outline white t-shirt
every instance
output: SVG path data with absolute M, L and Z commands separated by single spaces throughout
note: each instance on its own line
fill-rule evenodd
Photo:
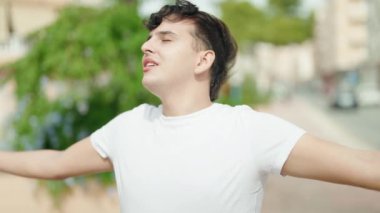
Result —
M 103 158 L 110 158 L 113 164 L 121 207 L 121 212 L 126 213 L 256 213 L 260 212 L 263 195 L 263 186 L 268 173 L 279 174 L 293 147 L 305 131 L 288 122 L 269 114 L 254 111 L 249 106 L 239 106 L 233 107 L 226 105 L 216 103 L 197 112 L 182 116 L 170 117 L 162 115 L 162 108 L 144 104 L 137 107 L 130 111 L 121 114 L 91 135 L 91 140 L 94 147 Z

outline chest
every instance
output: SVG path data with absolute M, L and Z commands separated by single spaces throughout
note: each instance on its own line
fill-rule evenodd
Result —
M 140 192 L 144 191 L 148 194 L 152 194 L 165 192 L 173 195 L 182 194 L 183 190 L 197 194 L 220 194 L 224 191 L 230 188 L 236 191 L 238 187 L 242 187 L 242 190 L 248 190 L 255 187 L 251 184 L 260 178 L 257 175 L 255 164 L 255 157 L 252 152 L 252 148 L 248 142 L 239 137 L 239 134 L 230 134 L 237 131 L 210 127 L 197 129 L 189 128 L 152 129 L 148 132 L 138 133 L 139 131 L 130 132 L 129 137 L 129 141 L 120 147 L 118 154 L 120 156 L 115 171 L 122 177 L 122 181 L 128 185 L 130 190 L 138 191 Z

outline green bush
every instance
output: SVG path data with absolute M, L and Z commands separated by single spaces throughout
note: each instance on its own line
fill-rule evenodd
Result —
M 59 17 L 52 25 L 32 34 L 28 39 L 31 48 L 27 55 L 7 68 L 8 72 L 7 80 L 14 80 L 16 84 L 16 90 L 18 101 L 18 107 L 13 121 L 9 129 L 7 138 L 16 150 L 52 149 L 63 150 L 77 141 L 87 136 L 118 114 L 142 103 L 158 104 L 158 100 L 144 89 L 141 84 L 142 72 L 140 47 L 147 37 L 147 33 L 137 12 L 137 4 L 117 4 L 104 8 L 89 8 L 74 6 L 69 7 L 62 10 Z M 41 184 L 46 187 L 58 202 L 67 191 L 72 183 L 82 185 L 86 183 L 82 178 L 75 178 L 68 181 L 42 181 Z M 114 184 L 112 173 L 86 177 L 97 181 L 105 186 Z M 50 96 L 51 84 L 56 91 L 54 96 Z

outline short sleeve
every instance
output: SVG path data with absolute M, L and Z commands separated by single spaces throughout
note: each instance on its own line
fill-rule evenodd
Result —
M 281 118 L 267 113 L 257 112 L 248 107 L 244 107 L 244 110 L 242 110 L 244 122 L 245 123 L 244 127 L 247 137 L 249 137 L 253 144 L 255 157 L 260 170 L 264 173 L 280 174 L 282 169 L 292 150 L 300 138 L 305 134 L 305 130 Z
M 270 143 L 267 144 L 266 148 L 266 152 L 263 153 L 263 162 L 269 162 L 265 164 L 263 170 L 275 174 L 280 174 L 283 167 L 290 154 L 294 147 L 301 137 L 305 134 L 305 130 L 304 130 L 289 122 L 278 117 L 272 115 L 266 114 L 261 115 L 268 118 L 268 127 L 272 126 L 277 128 L 274 131 L 273 138 Z
M 124 112 L 113 119 L 99 129 L 92 133 L 90 137 L 91 142 L 93 147 L 98 153 L 102 158 L 112 158 L 113 152 L 114 149 L 118 139 L 117 134 L 120 130 L 118 130 L 122 127 L 122 123 L 126 118 L 124 117 L 128 117 L 129 112 Z
M 106 124 L 91 134 L 90 139 L 91 143 L 94 148 L 102 158 L 108 158 L 112 159 L 114 157 L 121 145 L 121 141 L 128 141 L 128 136 L 124 135 L 125 131 L 131 128 L 131 125 L 135 124 L 141 120 L 142 115 L 147 105 L 143 104 L 129 111 L 122 113 L 114 118 Z
M 104 136 L 106 130 L 104 130 L 104 127 L 97 130 L 93 133 L 92 133 L 90 137 L 91 143 L 94 148 L 102 158 L 108 158 L 109 154 L 109 151 L 106 145 L 108 140 L 107 141 L 107 137 Z

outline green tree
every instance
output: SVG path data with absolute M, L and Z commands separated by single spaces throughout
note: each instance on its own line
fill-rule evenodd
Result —
M 249 1 L 245 0 L 223 0 L 220 5 L 222 15 L 222 19 L 226 22 L 237 41 L 242 51 L 250 51 L 246 49 L 257 43 L 262 42 L 271 43 L 277 45 L 286 45 L 292 43 L 300 43 L 312 37 L 313 27 L 313 18 L 312 14 L 306 17 L 300 15 L 299 10 L 300 4 L 300 0 L 268 0 L 268 6 L 264 8 L 257 7 Z M 254 78 L 247 78 L 241 86 L 229 87 L 222 91 L 221 102 L 233 104 L 257 104 L 268 103 L 271 93 L 263 93 L 258 89 Z
M 141 87 L 142 72 L 141 63 L 141 45 L 147 37 L 147 33 L 137 12 L 137 1 L 131 1 L 127 4 L 117 0 L 114 5 L 103 8 L 90 8 L 71 6 L 62 10 L 58 19 L 50 26 L 32 34 L 28 39 L 31 47 L 26 56 L 5 69 L 7 74 L 6 81 L 14 80 L 17 86 L 16 91 L 19 104 L 15 117 L 9 132 L 8 138 L 12 143 L 14 149 L 21 150 L 44 149 L 53 149 L 62 150 L 96 130 L 112 118 L 121 112 L 132 108 L 142 103 L 150 103 L 157 104 L 158 100 Z M 106 186 L 114 183 L 112 174 L 105 174 L 90 177 L 70 179 L 71 181 L 41 181 L 54 196 L 58 202 L 68 189 L 70 184 L 76 183 L 83 184 L 87 178 L 98 181 Z M 54 85 L 55 90 L 59 91 L 54 95 L 49 95 L 49 85 Z
M 246 104 L 255 106 L 260 105 L 264 105 L 269 103 L 272 95 L 271 92 L 264 92 L 260 91 L 255 80 L 253 76 L 249 75 L 245 75 L 242 84 L 238 86 L 235 86 L 227 84 L 223 86 L 221 92 L 220 97 L 218 101 L 224 104 L 237 105 L 242 104 Z
M 250 44 L 258 42 L 266 42 L 278 45 L 285 45 L 291 43 L 299 43 L 311 38 L 313 30 L 313 17 L 311 14 L 307 17 L 303 17 L 297 14 L 300 4 L 299 0 L 270 0 L 267 8 L 259 8 L 247 1 L 231 0 L 221 2 L 222 18 L 230 28 L 232 33 L 243 48 L 248 42 Z
M 262 31 L 267 21 L 264 11 L 256 7 L 247 1 L 238 1 L 223 1 L 220 5 L 222 13 L 222 18 L 226 23 L 231 31 L 231 32 L 239 44 L 243 44 L 248 41 L 253 40 L 260 41 L 258 40 L 263 40 L 263 35 Z
M 282 14 L 290 16 L 297 16 L 301 1 L 299 0 L 268 0 L 268 4 L 270 9 L 271 10 L 277 14 Z

